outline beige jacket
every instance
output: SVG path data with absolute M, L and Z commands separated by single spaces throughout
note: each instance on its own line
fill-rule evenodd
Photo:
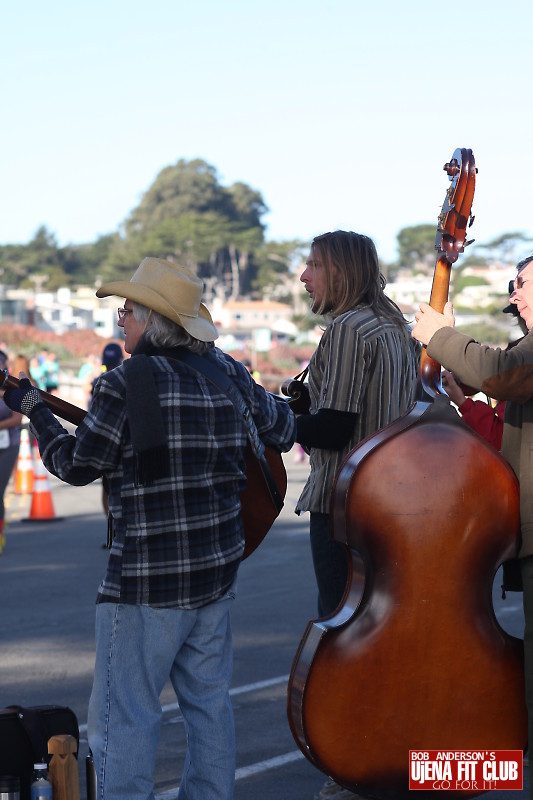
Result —
M 533 331 L 529 332 L 517 345 L 508 350 L 481 345 L 468 336 L 452 328 L 446 327 L 434 334 L 429 343 L 427 350 L 430 356 L 456 376 L 462 383 L 478 388 L 492 398 L 506 401 L 504 424 L 501 452 L 513 469 L 520 483 L 520 507 L 522 540 L 519 555 L 523 557 L 533 554 Z

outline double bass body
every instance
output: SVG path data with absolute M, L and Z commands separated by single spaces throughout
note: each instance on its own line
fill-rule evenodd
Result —
M 345 787 L 368 797 L 401 800 L 409 796 L 409 750 L 525 750 L 527 743 L 527 715 L 524 696 L 523 644 L 499 627 L 492 605 L 492 583 L 499 564 L 517 554 L 520 531 L 518 481 L 506 461 L 462 422 L 441 390 L 440 368 L 423 350 L 420 369 L 421 386 L 434 403 L 417 402 L 403 417 L 356 446 L 339 470 L 331 499 L 332 536 L 346 545 L 351 569 L 344 597 L 334 616 L 309 623 L 294 660 L 288 687 L 288 716 L 292 732 L 303 753 L 320 769 Z M 466 245 L 477 170 L 471 149 L 456 149 L 444 169 L 450 181 L 438 223 L 435 247 L 438 253 L 429 305 L 442 312 L 448 297 L 451 267 Z M 471 797 L 487 789 L 481 785 L 447 793 Z
M 519 538 L 519 505 L 517 480 L 507 463 L 487 444 L 465 426 L 444 396 L 429 404 L 418 401 L 406 415 L 359 445 L 349 456 L 339 471 L 332 495 L 332 536 L 346 545 L 352 567 L 344 599 L 333 617 L 310 622 L 295 658 L 289 682 L 288 713 L 292 733 L 303 752 L 319 768 L 343 786 L 370 798 L 407 798 L 409 794 L 409 749 L 525 749 L 527 745 L 527 714 L 524 700 L 522 642 L 503 631 L 494 615 L 491 586 L 499 563 L 515 555 Z M 450 793 L 465 796 L 480 794 L 483 788 Z

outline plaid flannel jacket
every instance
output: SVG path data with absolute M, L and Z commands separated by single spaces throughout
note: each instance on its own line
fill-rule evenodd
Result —
M 89 411 L 74 436 L 69 434 L 46 407 L 38 406 L 31 415 L 31 427 L 38 439 L 43 463 L 52 474 L 73 485 L 85 485 L 104 475 L 109 485 L 109 508 L 114 520 L 115 533 L 106 574 L 99 589 L 97 601 L 192 609 L 210 603 L 223 595 L 235 580 L 244 545 L 239 495 L 245 486 L 246 427 L 230 399 L 202 375 L 160 356 L 151 356 L 163 419 L 167 431 L 171 465 L 170 474 L 148 486 L 135 486 L 134 459 L 126 412 L 124 368 L 120 367 L 101 375 Z M 254 383 L 244 366 L 214 347 L 207 356 L 231 377 L 247 403 L 264 443 L 285 452 L 292 446 L 295 434 L 294 417 L 286 402 Z

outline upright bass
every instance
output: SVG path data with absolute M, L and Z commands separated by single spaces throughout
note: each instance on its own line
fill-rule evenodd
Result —
M 492 583 L 498 566 L 517 552 L 519 540 L 519 503 L 517 479 L 505 460 L 462 422 L 441 387 L 439 366 L 424 351 L 419 372 L 423 395 L 401 418 L 359 444 L 340 466 L 331 495 L 332 537 L 345 545 L 350 572 L 343 599 L 332 616 L 309 622 L 292 665 L 288 688 L 288 717 L 293 737 L 310 762 L 349 790 L 371 798 L 408 800 L 409 794 L 409 750 L 525 750 L 527 743 L 527 714 L 524 702 L 523 642 L 505 632 L 497 622 L 492 604 Z M 430 304 L 441 311 L 448 297 L 450 268 L 463 250 L 475 185 L 476 166 L 471 150 L 457 149 L 445 167 L 450 183 L 438 222 L 436 245 L 438 252 Z M 452 796 L 474 796 L 488 789 L 480 780 L 449 791 Z M 417 796 L 434 797 L 434 793 L 417 792 Z

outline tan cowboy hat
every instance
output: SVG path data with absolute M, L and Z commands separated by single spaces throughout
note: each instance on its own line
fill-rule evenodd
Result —
M 104 285 L 97 290 L 96 296 L 100 298 L 110 296 L 123 297 L 153 310 L 182 327 L 193 337 L 204 342 L 214 341 L 219 335 L 207 308 L 201 301 L 203 282 L 187 269 L 162 259 L 146 257 L 129 281 L 115 281 Z

